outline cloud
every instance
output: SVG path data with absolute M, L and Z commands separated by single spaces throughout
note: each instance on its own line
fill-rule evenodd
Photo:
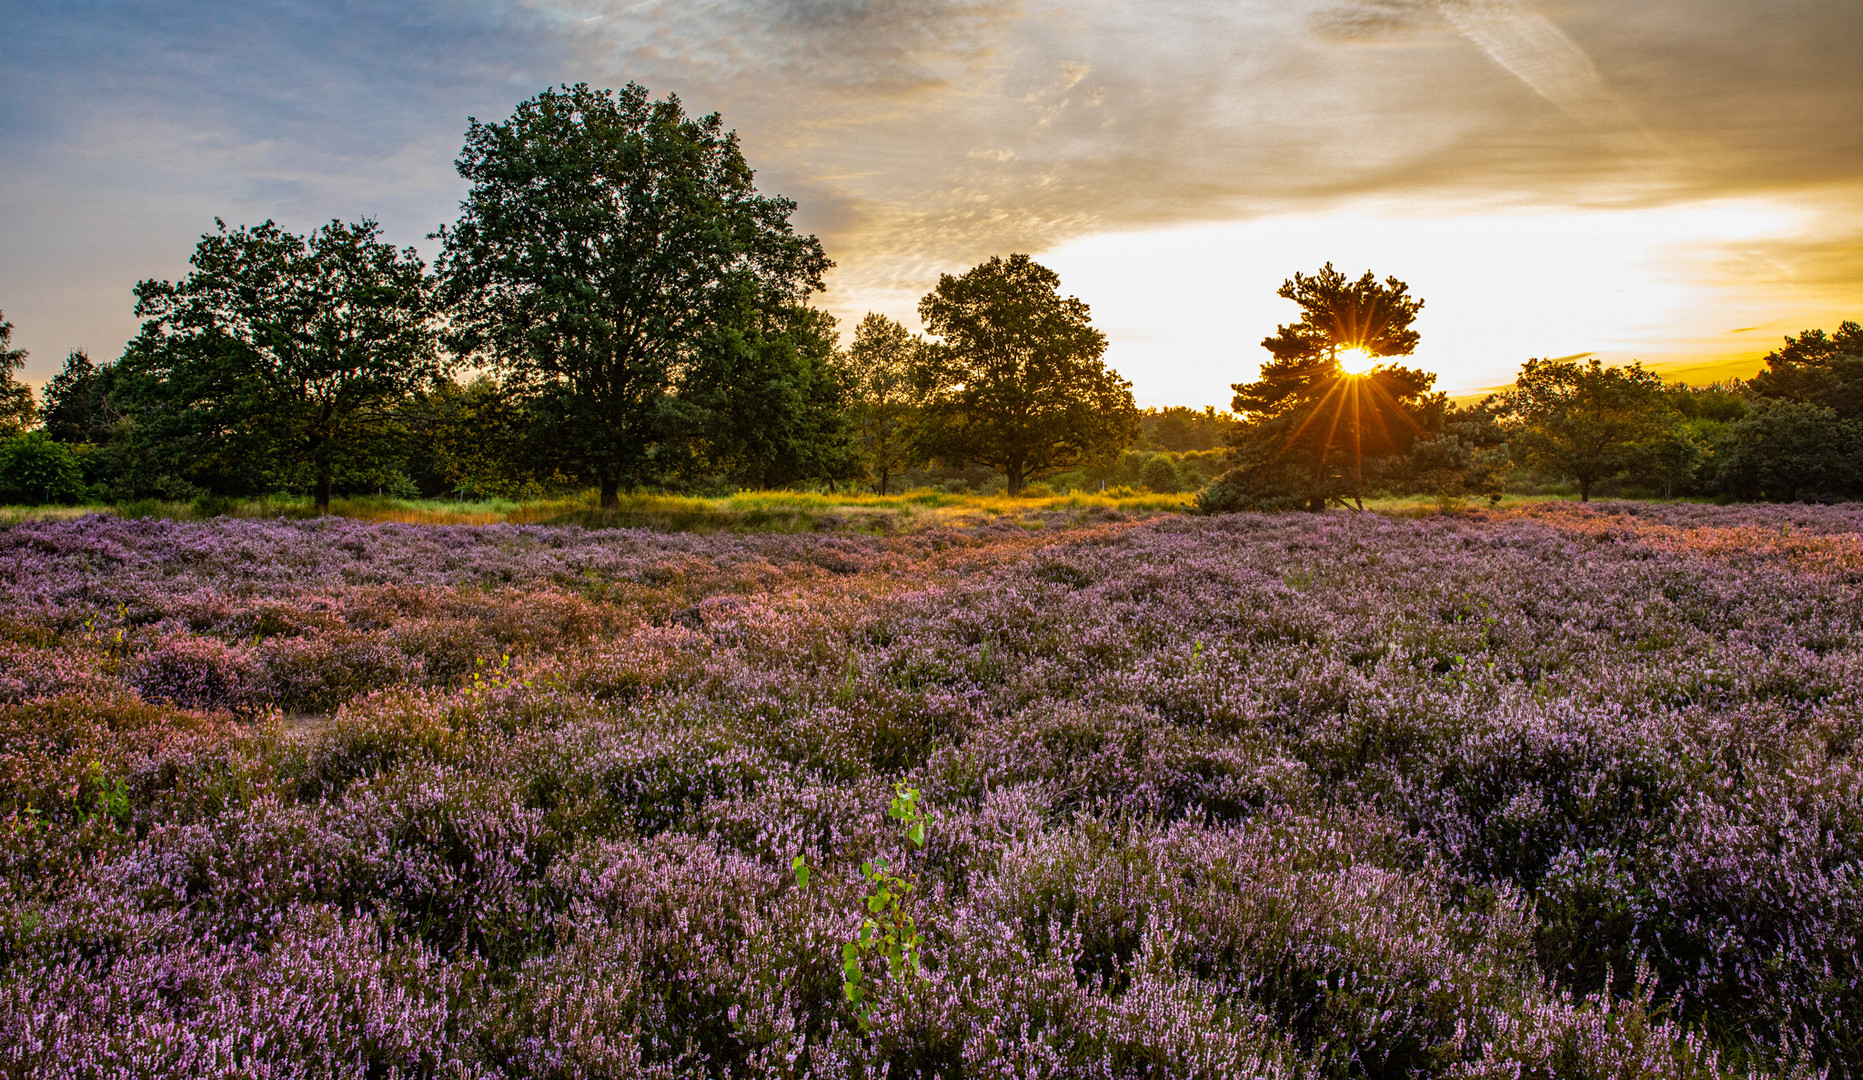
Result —
M 452 215 L 461 187 L 450 166 L 468 114 L 491 120 L 554 82 L 641 83 L 723 116 L 740 134 L 763 187 L 798 199 L 802 226 L 819 233 L 840 265 L 830 302 L 905 305 L 937 276 L 997 252 L 1048 250 L 1079 236 L 1313 211 L 1372 201 L 1393 211 L 1648 206 L 1765 192 L 1787 198 L 1817 187 L 1825 209 L 1863 201 L 1863 80 L 1863 7 L 1852 0 L 1642 0 L 1154 0 L 418 0 L 387 6 L 354 0 L 275 0 L 251 5 L 78 0 L 10 7 L 7 63 L 0 71 L 0 242 L 13 258 L 0 271 L 0 300 L 26 335 L 47 323 L 14 301 L 48 279 L 96 281 L 95 308 L 123 303 L 135 277 L 178 272 L 194 237 L 216 213 L 244 221 L 274 215 L 301 229 L 333 215 L 378 214 L 396 240 L 415 240 Z M 1831 249 L 1782 253 L 1820 276 L 1850 274 L 1846 227 L 1831 227 Z M 35 359 L 63 350 L 57 339 L 34 344 Z

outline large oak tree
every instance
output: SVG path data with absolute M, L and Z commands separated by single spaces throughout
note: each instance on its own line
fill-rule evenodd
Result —
M 1129 383 L 1104 365 L 1105 336 L 1091 326 L 1088 306 L 1076 298 L 1060 296 L 1058 275 L 1019 253 L 1006 259 L 996 256 L 960 276 L 942 275 L 934 291 L 921 300 L 919 312 L 927 331 L 942 340 L 926 349 L 920 371 L 925 400 L 924 446 L 933 457 L 980 462 L 1004 471 L 1009 492 L 1017 495 L 1030 480 L 1130 444 L 1141 430 Z
M 596 480 L 604 507 L 616 505 L 618 489 L 643 484 L 690 460 L 697 404 L 682 398 L 682 387 L 697 371 L 714 369 L 704 352 L 738 340 L 737 333 L 819 290 L 829 262 L 815 236 L 797 236 L 789 222 L 793 201 L 758 194 L 734 133 L 725 130 L 718 115 L 688 116 L 676 96 L 655 101 L 636 83 L 616 92 L 580 84 L 550 90 L 522 103 L 504 123 L 471 121 L 457 171 L 471 184 L 458 224 L 437 234 L 445 243 L 439 266 L 453 313 L 451 343 L 463 354 L 481 357 L 517 387 L 538 398 L 537 415 L 551 417 L 554 464 Z
M 367 457 L 394 420 L 395 408 L 410 391 L 440 375 L 432 281 L 413 248 L 399 250 L 381 240 L 375 221 L 333 222 L 304 237 L 271 223 L 203 234 L 192 258 L 190 275 L 178 282 L 147 280 L 136 285 L 136 315 L 146 320 L 123 360 L 143 437 L 165 441 L 198 469 L 259 469 L 270 483 L 302 474 L 312 484 L 319 509 L 328 507 L 336 474 L 369 468 Z

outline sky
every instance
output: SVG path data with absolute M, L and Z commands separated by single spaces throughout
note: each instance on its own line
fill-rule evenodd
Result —
M 819 236 L 837 265 L 817 302 L 850 326 L 871 309 L 917 327 L 916 303 L 938 280 L 996 254 L 1027 252 L 1060 273 L 1063 291 L 1088 303 L 1140 405 L 1228 406 L 1231 384 L 1253 378 L 1267 354 L 1258 343 L 1298 312 L 1274 290 L 1296 270 L 1396 275 L 1425 301 L 1415 361 L 1454 393 L 1507 383 L 1525 358 L 1592 354 L 1701 381 L 1750 373 L 1783 336 L 1863 317 L 1863 4 L 1853 0 L 1088 0 L 409 0 L 390 5 L 342 0 L 65 0 L 0 6 L 0 303 L 34 382 L 54 375 L 73 346 L 112 359 L 137 329 L 131 290 L 138 279 L 182 277 L 195 241 L 218 218 L 306 231 L 331 219 L 377 218 L 388 238 L 432 255 L 465 190 L 453 167 L 469 116 L 492 122 L 551 84 L 636 82 L 736 128 L 761 189 L 797 200 L 796 225 Z

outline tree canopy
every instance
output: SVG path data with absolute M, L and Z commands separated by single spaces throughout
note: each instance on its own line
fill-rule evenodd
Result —
M 182 442 L 185 454 L 220 458 L 224 469 L 269 465 L 274 483 L 300 473 L 314 486 L 318 507 L 327 507 L 336 473 L 368 469 L 372 440 L 384 434 L 397 405 L 413 388 L 440 375 L 432 282 L 414 249 L 398 250 L 380 239 L 376 222 L 333 222 L 302 238 L 270 222 L 202 235 L 186 278 L 177 282 L 146 280 L 136 286 L 136 314 L 146 320 L 125 354 L 145 421 L 155 421 L 152 435 Z
M 471 121 L 457 170 L 471 185 L 456 226 L 436 233 L 445 247 L 438 265 L 454 315 L 449 341 L 460 353 L 480 358 L 538 399 L 554 422 L 553 453 L 562 467 L 596 479 L 604 506 L 616 505 L 618 487 L 641 484 L 688 458 L 697 417 L 681 398 L 682 383 L 701 368 L 705 349 L 735 348 L 758 314 L 798 305 L 819 288 L 830 264 L 815 236 L 796 236 L 788 220 L 795 203 L 758 194 L 734 133 L 726 131 L 718 114 L 690 118 L 676 96 L 651 101 L 647 89 L 632 83 L 618 92 L 580 84 L 550 90 L 520 104 L 507 122 Z
M 1277 361 L 1312 360 L 1326 355 L 1336 361 L 1341 350 L 1357 350 L 1369 357 L 1407 356 L 1413 352 L 1421 337 L 1411 326 L 1424 303 L 1408 295 L 1408 284 L 1389 276 L 1381 285 L 1370 271 L 1351 282 L 1329 262 L 1310 277 L 1297 272 L 1277 290 L 1277 296 L 1297 302 L 1303 315 L 1298 322 L 1279 326 L 1276 334 L 1261 342 Z
M 1573 478 L 1579 485 L 1581 501 L 1588 501 L 1592 488 L 1600 481 L 1647 462 L 1675 432 L 1680 416 L 1671 406 L 1660 378 L 1635 363 L 1625 367 L 1606 367 L 1594 357 L 1590 361 L 1529 359 L 1522 367 L 1513 390 L 1505 396 L 1508 412 L 1519 428 L 1513 443 L 1530 465 Z
M 800 304 L 752 311 L 742 325 L 723 327 L 706 346 L 680 392 L 696 427 L 684 444 L 691 460 L 686 469 L 742 486 L 776 488 L 807 480 L 845 480 L 860 472 L 848 404 L 847 378 L 839 361 L 834 319 L 826 313 Z
M 1414 414 L 1428 400 L 1435 374 L 1396 365 L 1379 365 L 1357 374 L 1343 369 L 1338 356 L 1342 349 L 1357 349 L 1371 357 L 1407 355 L 1420 340 L 1410 325 L 1423 302 L 1408 296 L 1408 285 L 1391 276 L 1381 285 L 1370 272 L 1350 283 L 1328 263 L 1313 277 L 1296 273 L 1277 293 L 1300 304 L 1302 318 L 1261 343 L 1273 356 L 1253 382 L 1235 384 L 1232 408 L 1242 421 L 1232 436 L 1238 465 L 1216 483 L 1202 504 L 1211 510 L 1292 505 L 1315 510 L 1362 494 L 1367 463 L 1406 453 L 1424 429 Z
M 857 326 L 846 356 L 856 437 L 865 460 L 865 468 L 881 495 L 888 493 L 892 479 L 916 460 L 914 418 L 919 400 L 915 382 L 926 344 L 902 325 L 884 315 L 869 312 Z
M 1009 493 L 1018 494 L 1029 480 L 1076 465 L 1095 454 L 1128 445 L 1141 430 L 1129 383 L 1104 365 L 1105 337 L 1091 325 L 1089 308 L 1077 298 L 1060 296 L 1058 275 L 1018 253 L 1006 259 L 996 256 L 959 276 L 944 274 L 918 307 L 922 322 L 940 341 L 926 349 L 920 381 L 926 400 L 923 445 L 931 457 L 982 462 L 1005 472 Z
M 1863 415 L 1863 324 L 1845 320 L 1833 336 L 1821 330 L 1806 330 L 1795 338 L 1787 337 L 1784 346 L 1765 357 L 1766 368 L 1749 381 L 1753 391 L 1763 397 L 1784 399 L 1830 409 L 1841 418 L 1850 419 Z
M 64 368 L 45 385 L 45 402 L 41 415 L 42 426 L 51 438 L 64 443 L 103 443 L 109 438 L 115 418 L 111 413 L 107 384 L 112 373 L 109 369 L 98 369 L 84 349 L 73 349 L 68 354 Z
M 35 405 L 31 387 L 14 380 L 14 373 L 22 368 L 28 355 L 26 350 L 11 347 L 12 323 L 4 319 L 4 313 L 0 311 L 0 437 L 16 436 L 26 431 L 34 421 Z

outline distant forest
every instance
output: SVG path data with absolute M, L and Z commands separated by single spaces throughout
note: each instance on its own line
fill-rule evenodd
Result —
M 1509 391 L 1453 406 L 1427 373 L 1401 365 L 1418 344 L 1411 322 L 1423 305 L 1397 278 L 1349 280 L 1330 266 L 1282 286 L 1302 316 L 1261 343 L 1272 356 L 1256 381 L 1236 384 L 1231 409 L 1136 409 L 1128 382 L 1104 365 L 1105 339 L 1054 273 L 1022 254 L 991 259 L 959 275 L 943 275 L 919 305 L 925 336 L 870 313 L 843 345 L 833 318 L 808 303 L 832 265 L 817 239 L 791 229 L 792 201 L 758 194 L 734 133 L 634 84 L 615 92 L 580 85 L 545 91 L 498 124 L 471 123 L 457 167 L 471 187 L 433 265 L 382 240 L 374 221 L 336 222 L 299 236 L 268 222 L 203 234 L 184 279 L 136 285 L 141 331 L 119 358 L 99 363 L 75 349 L 39 398 L 15 377 L 26 359 L 0 315 L 0 503 L 46 504 L 290 493 L 440 498 L 535 497 L 596 488 L 607 506 L 623 491 L 727 492 L 751 487 L 1030 493 L 1083 490 L 1194 492 L 1203 511 L 1351 506 L 1381 494 L 1426 494 L 1447 502 L 1521 492 L 1791 500 L 1863 497 L 1863 330 L 1856 321 L 1787 338 L 1755 378 L 1698 388 L 1666 383 L 1640 366 L 1529 359 Z

